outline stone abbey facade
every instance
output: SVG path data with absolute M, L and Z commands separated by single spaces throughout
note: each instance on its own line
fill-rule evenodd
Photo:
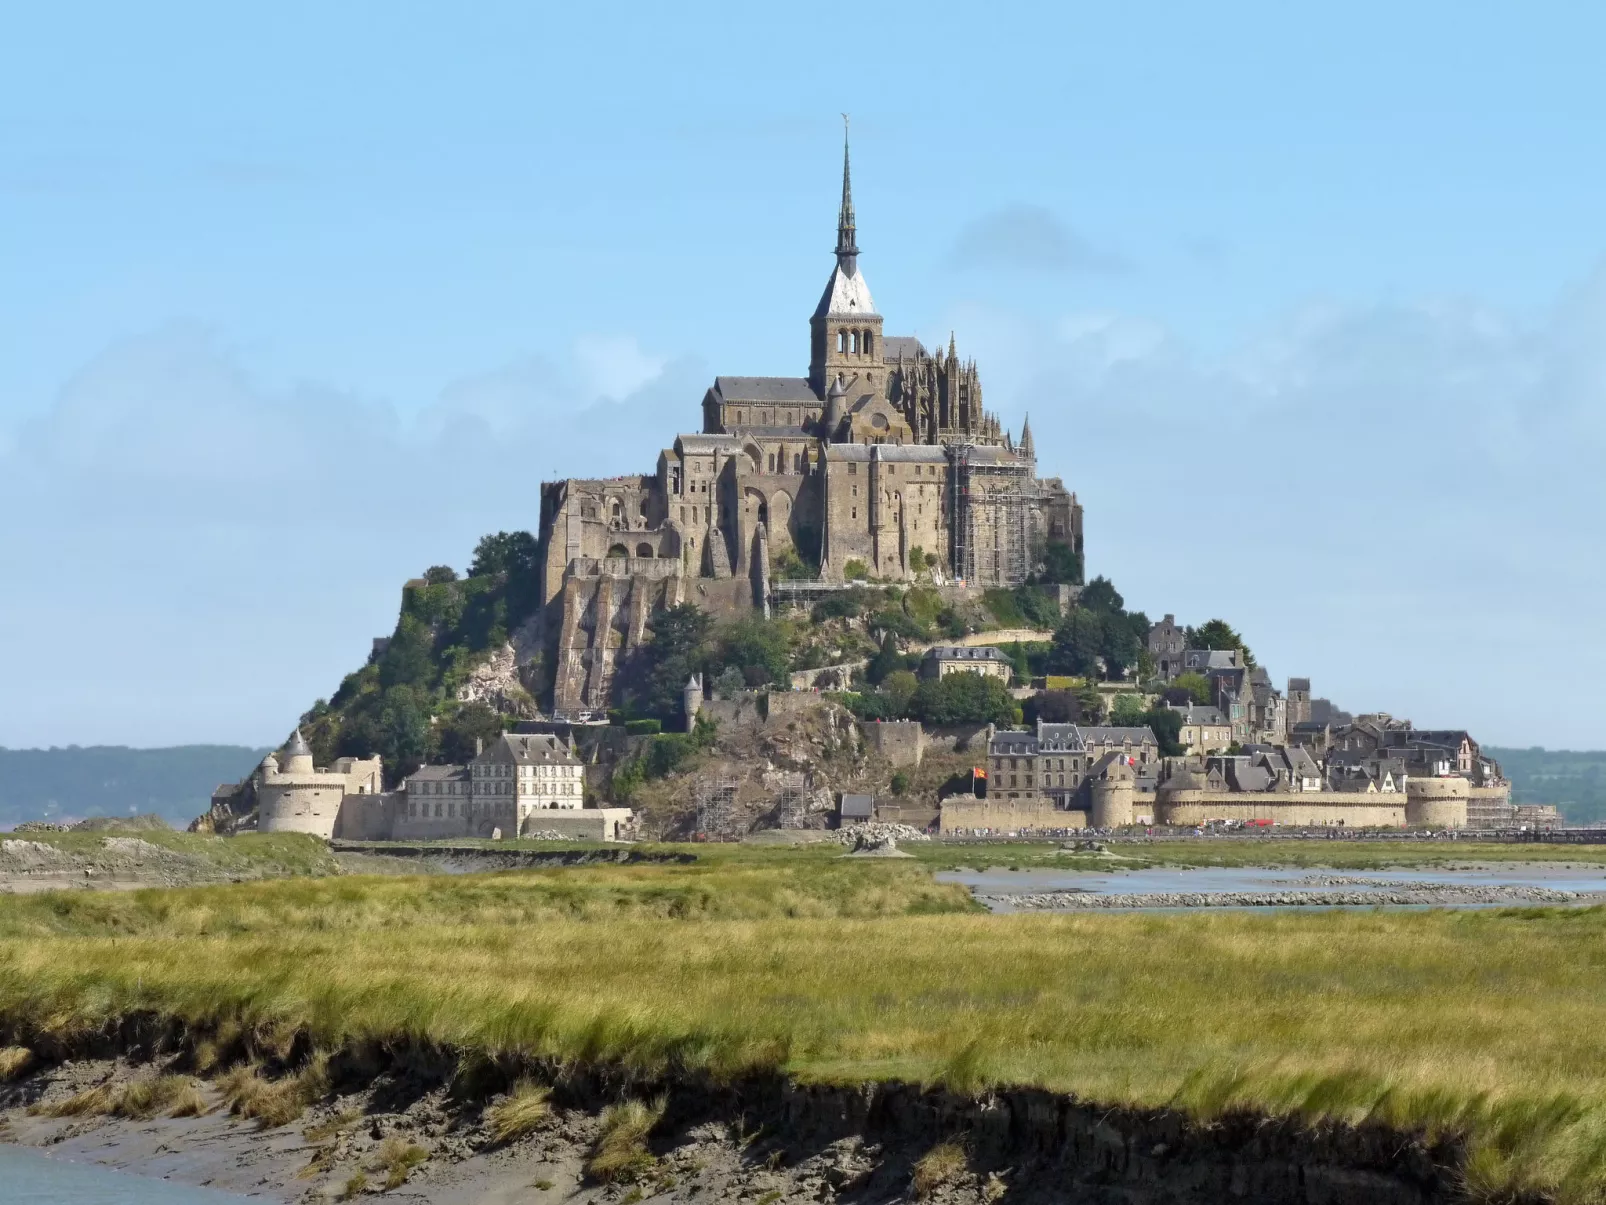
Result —
M 1082 553 L 1082 508 L 1058 478 L 1039 478 L 1029 421 L 1016 441 L 984 407 L 977 365 L 960 359 L 952 336 L 947 350 L 929 350 L 912 336 L 887 336 L 860 265 L 846 144 L 835 266 L 810 320 L 809 371 L 804 377 L 719 376 L 703 398 L 701 433 L 678 435 L 649 476 L 544 482 L 541 495 L 542 592 L 558 626 L 554 710 L 563 716 L 606 707 L 616 653 L 643 640 L 653 611 L 689 600 L 717 609 L 768 605 L 775 567 L 815 566 L 827 585 L 859 574 L 904 581 L 925 573 L 934 582 L 1006 587 L 1024 582 L 1051 543 Z

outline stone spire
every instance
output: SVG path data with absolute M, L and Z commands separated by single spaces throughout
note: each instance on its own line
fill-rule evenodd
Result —
M 1024 420 L 1019 446 L 1020 454 L 1026 459 L 1035 460 L 1035 449 L 1029 421 L 1029 413 Z
M 851 181 L 848 136 L 848 118 L 844 113 L 844 166 L 841 204 L 839 214 L 838 242 L 836 249 L 837 260 L 844 274 L 851 278 L 856 275 L 856 265 L 858 250 L 856 243 L 856 226 L 851 194 Z

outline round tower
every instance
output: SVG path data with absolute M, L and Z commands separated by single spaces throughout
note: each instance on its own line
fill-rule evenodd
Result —
M 1441 777 L 1409 777 L 1406 783 L 1406 825 L 1414 827 L 1441 828 L 1465 828 L 1468 822 L 1468 804 L 1470 788 L 1467 779 L 1457 776 Z
M 1097 779 L 1090 784 L 1091 804 L 1090 824 L 1096 828 L 1115 828 L 1133 824 L 1134 785 L 1130 779 L 1116 778 Z
M 827 441 L 835 441 L 845 416 L 845 400 L 847 396 L 847 390 L 841 376 L 834 377 L 827 392 L 827 403 L 824 422 L 824 436 Z

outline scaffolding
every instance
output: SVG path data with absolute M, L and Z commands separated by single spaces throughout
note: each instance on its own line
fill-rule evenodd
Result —
M 803 827 L 808 808 L 808 782 L 805 774 L 799 772 L 784 774 L 777 791 L 775 809 L 778 827 L 782 829 L 799 829 Z
M 991 586 L 1015 586 L 1025 583 L 1032 567 L 1031 524 L 1038 491 L 1028 463 L 1009 456 L 999 459 L 977 457 L 975 444 L 961 443 L 948 447 L 952 470 L 950 529 L 953 577 L 959 582 Z M 978 513 L 985 508 L 989 514 L 992 539 L 990 548 L 978 548 Z
M 718 776 L 699 779 L 696 790 L 696 832 L 699 839 L 711 841 L 733 840 L 737 838 L 736 800 L 740 780 L 733 776 Z

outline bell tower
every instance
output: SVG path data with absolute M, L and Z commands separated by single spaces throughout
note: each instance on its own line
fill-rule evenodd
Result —
M 856 222 L 851 193 L 851 176 L 846 114 L 844 118 L 844 167 L 836 252 L 837 263 L 811 321 L 810 384 L 823 398 L 839 379 L 850 400 L 869 394 L 886 395 L 886 373 L 882 337 L 883 318 L 877 313 L 866 281 L 858 267 L 859 250 L 856 240 Z

